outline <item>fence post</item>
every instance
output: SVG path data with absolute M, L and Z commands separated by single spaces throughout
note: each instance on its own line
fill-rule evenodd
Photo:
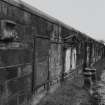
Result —
M 87 42 L 84 42 L 84 50 L 83 63 L 83 73 L 85 70 L 86 65 L 87 66 L 86 62 L 87 58 Z
M 89 54 L 90 52 L 89 57 L 89 66 L 91 66 L 92 60 L 92 43 L 90 41 L 90 50 Z
M 33 47 L 32 60 L 32 94 L 34 94 L 35 90 L 36 85 L 35 87 L 36 75 L 36 66 L 35 68 L 36 62 L 36 30 L 34 28 L 33 33 L 34 31 L 33 36 Z
M 62 47 L 62 65 L 61 78 L 61 84 L 62 82 L 63 80 L 64 82 L 64 75 L 65 63 L 65 49 L 63 44 Z
M 48 69 L 47 73 L 48 71 L 47 80 L 47 92 L 50 88 L 50 84 L 49 86 L 50 79 L 50 76 L 49 65 L 50 53 L 50 41 L 49 43 L 49 47 L 48 60 Z

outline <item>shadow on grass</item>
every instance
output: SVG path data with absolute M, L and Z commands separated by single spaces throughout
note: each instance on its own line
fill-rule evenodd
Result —
M 68 79 L 67 81 L 65 81 L 63 85 L 61 86 L 63 87 L 59 87 L 54 93 L 50 94 L 48 94 L 45 98 L 44 97 L 38 105 L 91 105 L 90 100 L 90 96 L 86 90 L 79 86 L 79 88 L 76 84 L 75 81 L 71 83 Z

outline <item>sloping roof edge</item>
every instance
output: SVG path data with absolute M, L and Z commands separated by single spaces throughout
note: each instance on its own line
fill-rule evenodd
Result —
M 76 29 L 64 23 L 53 17 L 49 15 L 44 12 L 43 12 L 36 8 L 27 3 L 26 3 L 21 0 L 1 0 L 15 6 L 20 8 L 35 15 L 39 16 L 43 18 L 48 21 L 53 22 L 51 23 L 57 24 L 66 28 L 69 30 L 73 30 L 77 32 L 78 33 L 80 33 L 87 38 L 89 38 L 93 40 L 98 43 L 103 44 L 93 38 L 89 36 L 84 33 L 83 33 Z

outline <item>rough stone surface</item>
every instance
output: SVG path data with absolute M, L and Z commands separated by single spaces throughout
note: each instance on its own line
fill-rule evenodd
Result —
M 51 46 L 50 53 L 49 65 L 50 77 L 51 79 L 55 79 L 60 77 L 60 75 L 62 68 L 61 62 L 62 62 L 61 48 L 61 45 L 56 44 L 52 44 Z

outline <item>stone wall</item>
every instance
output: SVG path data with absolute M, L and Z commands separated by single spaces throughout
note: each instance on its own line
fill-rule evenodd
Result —
M 62 45 L 57 43 L 62 40 L 61 39 L 60 31 L 61 31 L 60 27 L 36 15 L 34 15 L 26 11 L 24 11 L 24 6 L 20 5 L 21 8 L 19 8 L 6 2 L 2 1 L 0 1 L 0 38 L 6 34 L 2 32 L 4 32 L 6 23 L 11 23 L 8 25 L 14 25 L 14 28 L 10 30 L 12 32 L 14 29 L 18 38 L 14 40 L 11 42 L 5 44 L 5 42 L 0 43 L 0 105 L 26 105 L 27 101 L 30 100 L 31 97 L 33 93 L 32 92 L 32 86 L 36 86 L 33 88 L 36 88 L 49 81 L 49 80 L 53 81 L 53 79 L 55 79 L 60 78 L 62 67 L 62 58 L 61 54 L 62 50 Z M 32 79 L 33 77 L 32 76 L 36 77 L 35 78 L 34 83 L 33 83 Z M 32 74 L 34 69 L 34 72 L 36 74 Z M 31 85 L 34 84 L 35 84 L 36 85 Z M 33 67 L 34 64 L 34 68 Z
M 29 101 L 31 97 L 37 90 L 36 88 L 38 88 L 44 85 L 44 89 L 50 88 L 51 82 L 57 81 L 61 79 L 64 75 L 65 70 L 64 69 L 64 60 L 65 60 L 64 56 L 65 53 L 63 49 L 65 45 L 65 43 L 69 43 L 66 45 L 73 44 L 74 44 L 74 39 L 72 42 L 70 41 L 64 43 L 64 41 L 62 38 L 68 37 L 69 35 L 73 35 L 78 33 L 76 31 L 71 29 L 71 30 L 67 29 L 61 25 L 49 21 L 44 18 L 43 18 L 36 14 L 31 13 L 31 11 L 26 11 L 29 9 L 22 4 L 18 4 L 18 6 L 9 3 L 9 0 L 0 0 L 0 105 L 26 105 L 28 101 Z M 83 61 L 83 55 L 84 51 L 81 47 L 81 51 L 80 51 L 79 55 L 77 50 L 77 63 L 79 67 L 79 65 L 82 67 Z M 71 71 L 69 75 L 73 78 L 77 75 L 82 72 L 82 68 L 81 69 L 76 69 Z M 11 41 L 9 42 L 6 40 L 2 39 L 5 35 L 6 32 L 6 38 L 14 38 L 8 41 Z M 35 90 L 32 92 L 33 87 Z M 28 9 L 23 9 L 26 8 Z M 7 25 L 7 30 L 6 28 Z M 9 36 L 7 35 L 10 34 Z

